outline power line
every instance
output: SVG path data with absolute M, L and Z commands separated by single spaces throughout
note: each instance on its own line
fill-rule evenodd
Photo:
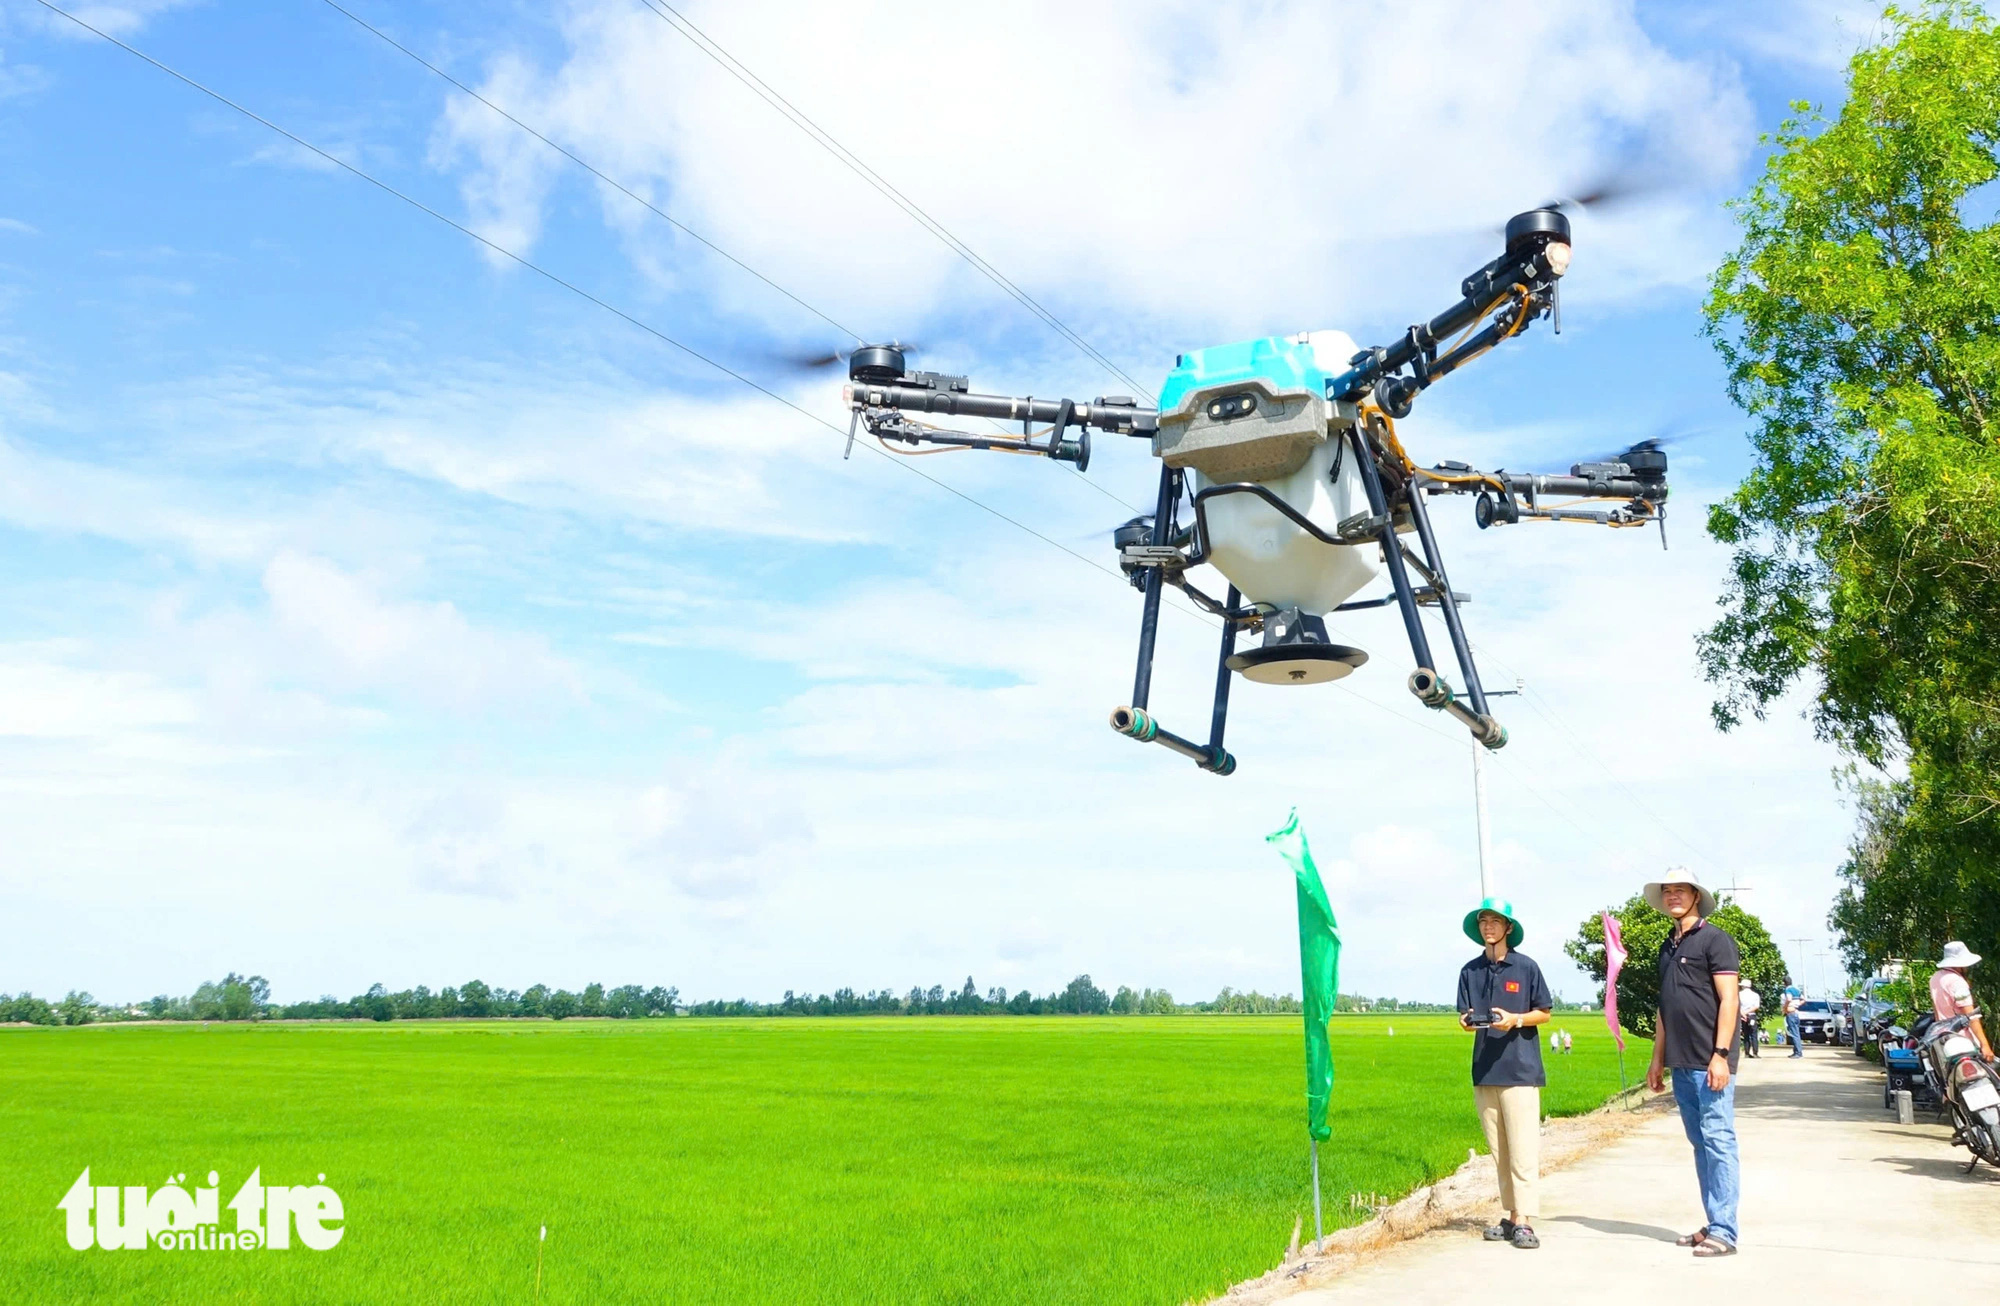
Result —
M 1664 832 L 1708 864 L 1720 867 L 1725 860 L 1689 840 L 1625 783 L 1610 765 L 1583 736 L 1573 729 L 1544 696 L 1516 672 L 1516 677 L 1524 687 L 1523 701 L 1547 722 L 1558 727 L 1598 764 L 1603 775 Z M 1486 650 L 1487 656 L 1504 668 L 1510 670 L 1505 662 Z
M 39 5 L 240 115 L 281 136 L 337 168 L 365 182 L 540 277 L 607 312 L 686 355 L 844 438 L 846 433 L 831 422 L 527 258 L 503 246 L 353 164 L 342 159 L 47 0 L 35 0 Z M 909 461 L 872 446 L 863 446 L 878 456 L 1124 585 L 1126 578 L 1021 521 L 927 473 Z M 1349 687 L 1341 686 L 1355 699 L 1410 725 L 1448 740 L 1454 737 Z M 1217 624 L 1200 613 L 1169 602 L 1169 609 L 1215 629 Z M 1524 787 L 1559 815 L 1576 822 L 1523 780 Z
M 641 0 L 647 8 L 841 162 L 1042 321 L 1111 374 L 1152 401 L 1154 395 L 937 221 L 714 41 L 665 0 Z
M 333 0 L 323 0 L 332 9 L 522 131 L 646 209 L 713 252 L 860 344 L 867 339 L 691 228 L 527 122 Z M 1064 468 L 1102 495 L 1133 511 L 1142 511 L 1068 465 Z
M 651 212 L 712 252 L 758 280 L 858 343 L 867 343 L 861 335 L 684 224 L 629 187 L 610 176 L 528 123 L 333 0 L 324 0 L 327 5 L 379 39 L 604 183 Z
M 136 57 L 222 105 L 276 133 L 323 160 L 364 181 L 500 255 L 624 321 L 664 343 L 845 438 L 846 432 L 818 415 L 523 256 L 499 244 L 358 167 L 334 155 L 47 0 L 35 1 L 73 24 Z M 870 451 L 1002 521 L 1009 524 L 1090 567 L 1123 582 L 1123 577 L 1045 534 L 916 467 L 907 460 L 865 444 Z

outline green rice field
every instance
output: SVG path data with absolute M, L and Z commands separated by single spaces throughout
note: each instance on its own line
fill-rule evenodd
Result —
M 1276 1264 L 1300 1218 L 1311 1228 L 1299 1018 L 1189 1016 L 1121 1018 L 926 1018 L 162 1025 L 0 1030 L 0 1302 L 30 1302 L 837 1302 L 1179 1303 L 1200 1300 Z M 1447 1016 L 1336 1017 L 1334 1138 L 1321 1153 L 1329 1227 L 1365 1218 L 1348 1193 L 1398 1195 L 1457 1166 L 1480 1140 L 1468 1083 L 1469 1040 Z M 266 1185 L 327 1184 L 343 1201 L 344 1235 L 330 1251 L 69 1250 L 59 1202 L 86 1164 L 96 1185 L 149 1185 L 185 1172 L 190 1189 L 218 1171 L 223 1204 L 258 1166 Z M 1550 1058 L 1549 1114 L 1595 1108 L 1620 1085 L 1613 1046 L 1600 1016 L 1573 1016 L 1574 1053 Z M 1640 1073 L 1650 1049 L 1633 1040 L 1625 1064 Z

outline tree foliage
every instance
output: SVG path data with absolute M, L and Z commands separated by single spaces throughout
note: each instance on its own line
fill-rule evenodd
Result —
M 1933 947 L 1954 934 L 1988 951 L 2000 945 L 2000 445 L 2000 199 L 2000 33 L 1976 6 L 1947 2 L 1913 13 L 1889 10 L 1890 37 L 1852 59 L 1847 101 L 1832 121 L 1802 103 L 1775 135 L 1764 176 L 1734 208 L 1743 244 L 1716 272 L 1707 306 L 1708 332 L 1729 368 L 1731 397 L 1753 421 L 1754 467 L 1735 492 L 1710 510 L 1709 533 L 1735 550 L 1723 615 L 1700 642 L 1705 671 L 1721 692 L 1713 712 L 1724 729 L 1766 708 L 1801 680 L 1816 691 L 1810 714 L 1819 733 L 1871 767 L 1903 766 L 1903 779 L 1856 786 L 1861 818 L 1843 896 L 1831 919 L 1853 965 Z
M 231 974 L 220 981 L 206 981 L 187 997 L 159 996 L 129 1008 L 99 1004 L 88 994 L 73 993 L 58 1004 L 23 993 L 14 997 L 0 993 L 0 1021 L 53 1025 L 132 1020 L 400 1020 L 449 1018 L 640 1019 L 663 1017 L 767 1017 L 879 1015 L 924 1016 L 1254 1014 L 1298 1014 L 1302 1007 L 1294 994 L 1270 995 L 1224 987 L 1212 1001 L 1181 1004 L 1166 989 L 1120 987 L 1113 997 L 1084 974 L 1046 996 L 991 987 L 982 995 L 970 975 L 958 989 L 912 987 L 905 996 L 888 989 L 859 992 L 849 987 L 815 995 L 787 990 L 780 1001 L 767 1003 L 744 998 L 683 1003 L 676 987 L 587 984 L 579 993 L 538 983 L 518 992 L 472 980 L 434 992 L 425 986 L 393 992 L 380 983 L 349 999 L 333 996 L 288 1003 L 273 1002 L 265 979 Z M 1450 1006 L 1374 999 L 1377 1011 L 1450 1011 Z M 1343 997 L 1343 1010 L 1366 1009 L 1366 1000 Z
M 1636 895 L 1613 910 L 1628 956 L 1618 983 L 1619 1024 L 1640 1037 L 1652 1038 L 1659 1008 L 1658 958 L 1674 926 L 1671 918 Z M 1740 977 L 1762 993 L 1775 994 L 1791 981 L 1781 952 L 1759 918 L 1726 898 L 1708 921 L 1733 936 L 1741 955 Z M 1598 982 L 1601 1002 L 1608 968 L 1602 918 L 1594 912 L 1580 924 L 1576 937 L 1564 944 L 1564 953 Z

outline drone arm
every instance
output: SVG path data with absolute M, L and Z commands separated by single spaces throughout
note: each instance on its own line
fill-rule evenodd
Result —
M 1529 474 L 1500 472 L 1495 477 L 1506 483 L 1513 492 L 1537 499 L 1546 496 L 1569 497 L 1611 497 L 1662 500 L 1666 497 L 1664 483 L 1649 483 L 1633 477 Z
M 944 414 L 1026 422 L 1053 423 L 1060 417 L 1066 405 L 1071 423 L 1112 433 L 1149 435 L 1157 429 L 1158 409 L 1102 399 L 1087 404 L 1058 399 L 1041 399 L 975 394 L 959 390 L 906 385 L 857 383 L 845 389 L 850 407 Z
M 1351 363 L 1348 371 L 1328 382 L 1328 397 L 1353 403 L 1376 387 L 1382 406 L 1394 416 L 1404 416 L 1413 397 L 1434 381 L 1468 363 L 1505 338 L 1517 334 L 1552 305 L 1554 287 L 1567 268 L 1570 249 L 1565 221 L 1559 235 L 1553 227 L 1544 234 L 1527 236 L 1518 248 L 1507 251 L 1463 280 L 1460 300 L 1427 322 L 1412 326 L 1395 345 L 1362 351 Z M 1500 318 L 1440 358 L 1437 353 L 1440 343 L 1498 310 Z M 1395 376 L 1406 366 L 1413 371 L 1409 378 Z M 1504 302 L 1510 298 L 1516 301 L 1510 309 Z
M 1637 469 L 1623 461 L 1577 464 L 1568 476 L 1478 471 L 1454 462 L 1414 472 L 1423 495 L 1479 493 L 1474 519 L 1480 528 L 1516 522 L 1524 518 L 1629 527 L 1658 520 L 1664 533 L 1665 505 L 1669 493 L 1664 456 L 1636 449 L 1622 457 L 1638 461 L 1636 454 L 1644 453 L 1646 459 Z M 1544 504 L 1547 498 L 1581 500 L 1619 500 L 1615 507 L 1595 508 Z

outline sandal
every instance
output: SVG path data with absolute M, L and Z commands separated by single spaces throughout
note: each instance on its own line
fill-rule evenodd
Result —
M 1510 1239 L 1512 1246 L 1519 1249 L 1534 1249 L 1540 1246 L 1538 1237 L 1533 1229 L 1526 1225 L 1516 1225 Z
M 1511 1241 L 1514 1232 L 1517 1227 L 1509 1218 L 1503 1216 L 1496 1226 L 1487 1226 L 1483 1231 L 1483 1240 L 1500 1242 Z
M 1737 1248 L 1732 1244 L 1720 1238 L 1705 1238 L 1694 1246 L 1692 1254 L 1696 1257 L 1719 1257 L 1737 1254 Z
M 1708 1235 L 1705 1228 L 1689 1234 L 1683 1235 L 1675 1240 L 1675 1245 L 1681 1247 L 1695 1247 L 1706 1241 Z

